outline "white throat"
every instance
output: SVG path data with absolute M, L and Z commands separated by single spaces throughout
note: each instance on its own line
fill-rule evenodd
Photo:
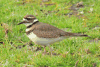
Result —
M 25 26 L 29 26 L 33 24 L 33 23 L 38 21 L 38 19 L 34 19 L 33 22 L 29 23 L 24 23 Z M 23 18 L 24 21 L 28 21 L 28 20 Z
M 34 23 L 24 23 L 25 26 L 29 26 L 33 24 Z

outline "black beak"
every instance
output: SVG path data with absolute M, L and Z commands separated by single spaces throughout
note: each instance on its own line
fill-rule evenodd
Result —
M 25 23 L 25 21 L 23 21 L 17 24 L 18 25 Z

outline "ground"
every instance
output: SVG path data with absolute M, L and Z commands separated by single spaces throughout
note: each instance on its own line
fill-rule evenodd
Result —
M 38 1 L 32 0 L 7 0 L 3 1 L 4 0 L 0 1 L 0 66 L 3 67 L 34 67 L 59 67 L 57 66 L 64 67 L 100 67 L 100 19 L 100 0 L 68 0 L 36 0 Z M 51 57 L 49 47 L 46 47 L 46 51 L 49 52 L 45 55 L 42 54 L 44 49 L 40 45 L 36 45 L 32 42 L 30 42 L 29 38 L 26 36 L 25 31 L 26 27 L 23 25 L 17 25 L 23 18 L 23 17 L 28 14 L 31 14 L 37 17 L 37 18 L 40 22 L 47 23 L 65 31 L 75 33 L 87 34 L 91 37 L 70 37 L 65 39 L 65 40 L 52 44 L 51 46 L 53 49 L 53 54 Z

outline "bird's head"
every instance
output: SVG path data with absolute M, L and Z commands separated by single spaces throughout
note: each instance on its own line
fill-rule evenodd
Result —
M 26 24 L 24 25 L 28 26 L 39 21 L 38 20 L 34 15 L 26 15 L 26 17 L 25 15 L 22 21 L 23 22 L 18 23 L 18 25 L 22 24 Z

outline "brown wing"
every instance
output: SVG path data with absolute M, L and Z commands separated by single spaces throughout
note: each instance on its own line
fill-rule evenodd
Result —
M 51 25 L 39 22 L 37 23 L 36 24 L 32 26 L 32 30 L 31 30 L 25 33 L 28 34 L 31 32 L 32 32 L 38 36 L 38 37 L 43 38 L 55 38 L 63 36 L 67 36 L 65 37 L 69 36 L 67 37 L 72 36 L 86 36 L 86 37 L 88 36 L 84 34 L 80 34 L 74 33 L 66 32 L 55 27 Z
M 36 24 L 34 28 L 33 33 L 37 35 L 38 37 L 49 38 L 55 38 L 63 36 L 66 36 L 66 32 L 55 27 L 51 25 L 43 23 L 39 24 Z

